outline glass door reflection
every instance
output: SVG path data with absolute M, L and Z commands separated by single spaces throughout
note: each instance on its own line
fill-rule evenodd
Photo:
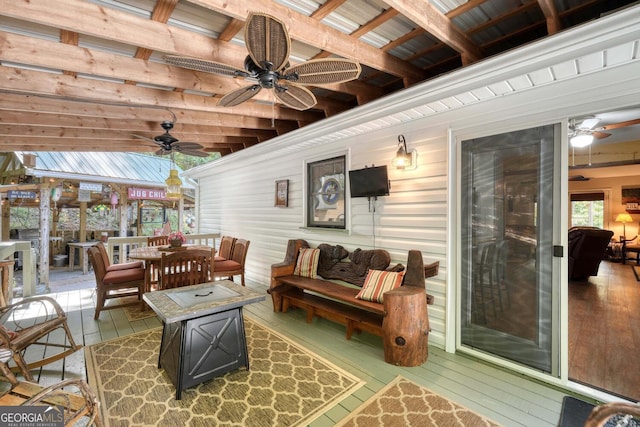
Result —
M 547 372 L 555 370 L 557 355 L 553 355 L 554 347 L 552 292 L 553 230 L 554 125 L 545 126 L 462 142 L 461 259 L 461 345 L 482 351 Z

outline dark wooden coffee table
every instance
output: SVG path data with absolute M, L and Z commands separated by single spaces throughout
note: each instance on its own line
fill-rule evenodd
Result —
M 243 306 L 265 300 L 265 295 L 246 288 L 227 280 L 223 280 L 197 285 L 145 293 L 143 299 L 164 323 L 163 332 L 157 368 L 163 368 L 176 388 L 176 400 L 180 400 L 182 390 L 242 367 L 249 368 L 249 363 L 242 311 Z

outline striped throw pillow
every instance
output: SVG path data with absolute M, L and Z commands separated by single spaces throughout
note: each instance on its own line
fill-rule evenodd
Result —
M 369 301 L 381 303 L 383 302 L 383 294 L 386 292 L 401 286 L 404 272 L 395 272 L 375 270 L 369 270 L 361 291 L 356 296 L 355 298 Z
M 320 250 L 316 249 L 302 248 L 299 253 L 295 269 L 294 274 L 302 277 L 313 278 L 317 278 L 317 269 L 320 252 Z

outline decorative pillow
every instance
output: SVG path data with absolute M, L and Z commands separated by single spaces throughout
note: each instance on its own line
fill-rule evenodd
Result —
M 362 288 L 360 292 L 356 296 L 355 298 L 369 301 L 381 303 L 383 302 L 383 294 L 386 292 L 401 286 L 404 272 L 396 272 L 376 270 L 369 270 Z
M 319 249 L 302 248 L 299 252 L 295 269 L 294 274 L 302 277 L 313 278 L 317 278 L 317 269 L 320 252 Z

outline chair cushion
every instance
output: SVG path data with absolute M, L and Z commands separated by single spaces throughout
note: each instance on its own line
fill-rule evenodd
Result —
M 214 260 L 216 263 L 228 260 L 224 257 L 216 255 L 214 258 Z
M 112 264 L 107 267 L 107 272 L 112 271 L 125 270 L 135 268 L 144 268 L 144 263 L 141 261 L 136 261 L 132 262 L 122 263 L 116 264 Z
M 105 275 L 102 282 L 106 285 L 114 284 L 118 284 L 127 282 L 140 280 L 144 280 L 145 270 L 142 268 L 134 268 L 130 269 L 109 271 Z
M 233 271 L 237 271 L 242 269 L 242 265 L 239 263 L 235 261 L 231 260 L 226 260 L 218 262 L 216 261 L 214 264 L 214 272 L 216 273 L 220 272 Z
M 355 298 L 369 301 L 381 303 L 383 302 L 383 294 L 388 291 L 392 290 L 401 286 L 404 272 L 395 272 L 376 270 L 369 270 L 361 291 L 356 296 Z
M 320 253 L 320 249 L 301 248 L 298 256 L 296 266 L 293 274 L 301 277 L 314 278 L 318 278 L 317 272 L 318 264 Z

